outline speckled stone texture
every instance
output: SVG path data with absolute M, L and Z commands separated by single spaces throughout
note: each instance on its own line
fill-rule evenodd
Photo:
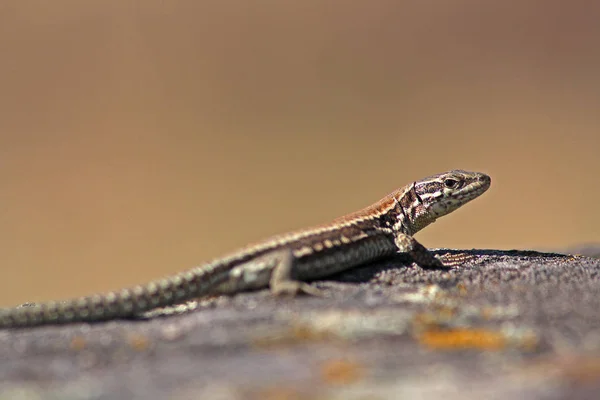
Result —
M 367 399 L 401 398 L 446 399 L 600 399 L 600 259 L 589 257 L 525 251 L 472 250 L 473 260 L 450 270 L 423 270 L 400 256 L 314 283 L 328 294 L 328 298 L 275 298 L 266 291 L 242 294 L 232 297 L 216 297 L 189 304 L 186 312 L 181 308 L 147 314 L 144 319 L 0 331 L 0 399 Z M 588 246 L 585 252 L 591 255 L 600 253 L 598 246 Z M 441 249 L 440 254 L 453 252 Z

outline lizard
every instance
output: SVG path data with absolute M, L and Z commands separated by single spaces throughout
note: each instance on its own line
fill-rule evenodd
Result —
M 158 308 L 177 305 L 199 297 L 214 295 L 232 295 L 239 292 L 269 288 L 274 295 L 293 295 L 301 293 L 318 296 L 324 293 L 308 282 L 316 280 L 399 253 L 405 253 L 421 268 L 440 268 L 452 266 L 443 263 L 440 257 L 433 254 L 413 237 L 415 233 L 481 195 L 490 187 L 491 178 L 486 174 L 461 170 L 452 170 L 418 180 L 392 192 L 368 207 L 335 219 L 330 223 L 275 236 L 199 266 L 145 284 L 106 293 L 80 297 L 64 301 L 51 301 L 26 307 L 0 308 L 0 329 L 19 328 L 80 322 L 94 322 L 133 317 Z

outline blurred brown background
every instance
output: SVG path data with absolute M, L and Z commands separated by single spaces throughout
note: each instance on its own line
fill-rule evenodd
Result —
M 2 251 L 0 305 L 68 297 L 127 286 L 181 270 L 272 234 L 319 223 L 366 205 L 414 179 L 453 168 L 480 170 L 493 176 L 492 188 L 480 199 L 417 235 L 429 247 L 559 249 L 576 244 L 600 241 L 600 160 L 600 2 L 576 1 L 355 1 L 170 1 L 76 0 L 35 1 L 7 0 L 0 5 L 0 244 Z

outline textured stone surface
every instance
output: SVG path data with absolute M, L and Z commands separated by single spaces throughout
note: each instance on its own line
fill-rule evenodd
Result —
M 275 298 L 266 291 L 206 299 L 190 306 L 193 310 L 139 320 L 0 331 L 0 399 L 130 399 L 134 398 L 229 399 L 245 398 L 292 399 L 436 398 L 455 399 L 527 398 L 536 399 L 596 398 L 600 387 L 600 259 L 538 252 L 472 250 L 475 259 L 452 270 L 423 270 L 398 257 L 342 274 L 330 280 L 314 283 L 327 292 L 329 298 Z

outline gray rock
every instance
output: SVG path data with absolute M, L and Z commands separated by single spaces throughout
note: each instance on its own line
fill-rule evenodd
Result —
M 329 280 L 313 283 L 327 292 L 328 298 L 275 298 L 265 291 L 205 299 L 179 307 L 152 312 L 139 319 L 0 331 L 0 399 L 243 399 L 247 398 L 304 399 L 426 398 L 463 399 L 545 399 L 598 398 L 600 387 L 600 260 L 588 257 L 526 251 L 471 250 L 472 260 L 451 270 L 422 270 L 401 256 L 341 274 Z M 456 252 L 440 249 L 440 255 Z

